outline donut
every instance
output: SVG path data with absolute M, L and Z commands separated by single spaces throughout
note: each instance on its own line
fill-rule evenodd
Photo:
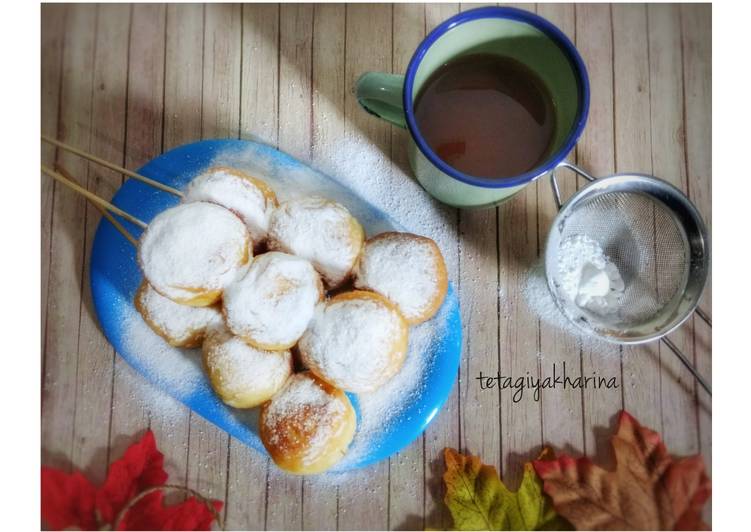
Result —
M 188 348 L 200 346 L 204 338 L 207 328 L 223 324 L 222 312 L 217 306 L 205 307 L 193 307 L 179 304 L 161 295 L 150 285 L 144 280 L 137 291 L 134 301 L 136 308 L 153 331 L 163 338 L 172 346 Z
M 249 345 L 223 327 L 217 327 L 209 330 L 203 345 L 203 364 L 213 389 L 226 405 L 238 408 L 251 408 L 268 400 L 279 391 L 292 373 L 292 356 L 290 351 L 267 351 L 258 349 Z
M 252 254 L 249 234 L 241 219 L 223 207 L 207 202 L 182 203 L 160 213 L 151 222 L 141 237 L 138 249 L 138 261 L 146 279 L 156 291 L 178 303 L 193 306 L 209 306 L 218 300 L 227 286 L 245 272 Z
M 396 306 L 379 294 L 366 291 L 353 291 L 339 294 L 318 306 L 309 326 L 298 345 L 303 364 L 320 378 L 332 385 L 347 391 L 358 393 L 371 392 L 377 389 L 400 370 L 406 356 L 408 340 L 408 325 Z
M 293 474 L 313 474 L 325 471 L 338 462 L 346 453 L 355 433 L 356 417 L 353 407 L 345 393 L 321 380 L 309 372 L 301 372 L 290 377 L 282 390 L 261 407 L 259 422 L 260 439 L 278 467 Z
M 241 218 L 247 227 L 254 245 L 262 244 L 266 239 L 271 211 L 278 205 L 276 195 L 267 183 L 257 178 L 235 169 L 221 166 L 211 168 L 195 178 L 188 184 L 183 201 L 188 202 L 203 201 L 217 204 L 228 209 Z
M 272 213 L 269 228 L 269 248 L 299 256 L 310 261 L 323 278 L 327 288 L 332 289 L 339 287 L 350 277 L 364 240 L 364 232 L 358 221 L 340 203 L 314 196 L 285 201 Z
M 426 321 L 434 316 L 442 304 L 447 292 L 448 282 L 445 262 L 440 250 L 432 239 L 408 233 L 388 232 L 378 235 L 366 241 L 356 269 L 354 283 L 357 288 L 374 291 L 386 297 L 396 305 L 409 324 L 413 325 Z
M 269 252 L 255 257 L 244 277 L 225 288 L 223 299 L 223 311 L 228 328 L 248 343 L 259 349 L 272 350 L 288 349 L 297 343 L 310 322 L 317 304 L 323 298 L 323 287 L 320 277 L 309 261 L 299 257 L 279 252 Z

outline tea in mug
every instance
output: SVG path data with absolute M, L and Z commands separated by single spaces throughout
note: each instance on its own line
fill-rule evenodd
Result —
M 478 53 L 459 57 L 438 68 L 424 83 L 415 101 L 415 115 L 419 131 L 433 151 L 450 166 L 466 174 L 481 178 L 508 178 L 528 172 L 544 161 L 549 155 L 555 129 L 554 103 L 547 87 L 537 74 L 516 59 L 485 53 Z

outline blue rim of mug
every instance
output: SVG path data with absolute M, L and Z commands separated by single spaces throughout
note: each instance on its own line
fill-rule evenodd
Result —
M 407 68 L 403 93 L 403 103 L 408 128 L 416 144 L 429 161 L 443 172 L 454 178 L 467 184 L 485 188 L 507 188 L 525 184 L 550 171 L 562 161 L 578 141 L 587 121 L 590 97 L 590 91 L 587 70 L 581 57 L 574 45 L 560 29 L 545 19 L 533 13 L 514 8 L 490 6 L 464 11 L 447 19 L 430 32 L 417 48 Z M 577 114 L 573 126 L 566 139 L 565 144 L 542 164 L 523 174 L 511 177 L 497 178 L 485 178 L 473 176 L 463 173 L 452 167 L 435 154 L 419 131 L 414 114 L 412 95 L 416 73 L 424 57 L 432 45 L 447 32 L 461 24 L 484 18 L 498 18 L 514 20 L 530 24 L 544 33 L 560 47 L 571 63 L 577 76 L 577 82 L 579 89 Z

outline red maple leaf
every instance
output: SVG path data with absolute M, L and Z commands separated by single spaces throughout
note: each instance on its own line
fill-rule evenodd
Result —
M 128 448 L 122 458 L 111 464 L 105 482 L 98 490 L 96 505 L 101 518 L 104 522 L 112 523 L 120 510 L 138 493 L 147 488 L 164 484 L 168 476 L 163 467 L 164 459 L 163 455 L 157 448 L 153 433 L 149 430 L 144 435 L 142 439 Z
M 142 439 L 129 447 L 123 457 L 111 464 L 105 482 L 98 488 L 79 472 L 68 473 L 47 467 L 42 467 L 41 498 L 42 521 L 51 529 L 78 528 L 84 530 L 95 530 L 106 525 L 121 530 L 210 530 L 215 516 L 205 502 L 194 496 L 177 505 L 164 506 L 162 489 L 186 489 L 179 487 L 164 486 L 168 476 L 163 467 L 165 457 L 158 451 L 152 431 L 147 431 Z M 222 507 L 221 501 L 210 501 L 217 513 Z
M 41 481 L 42 519 L 50 528 L 59 530 L 76 527 L 82 530 L 97 530 L 97 523 L 95 509 L 96 487 L 78 471 L 70 474 L 51 468 L 43 466 L 41 472 Z

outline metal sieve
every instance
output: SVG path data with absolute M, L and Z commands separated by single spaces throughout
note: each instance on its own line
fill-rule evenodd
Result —
M 697 209 L 681 191 L 667 182 L 652 176 L 636 174 L 620 174 L 596 179 L 574 165 L 565 162 L 558 165 L 570 169 L 590 181 L 562 205 L 555 172 L 551 172 L 551 184 L 559 211 L 548 236 L 545 254 L 545 266 L 547 281 L 554 299 L 564 315 L 584 331 L 611 342 L 621 344 L 637 344 L 660 339 L 675 353 L 711 395 L 711 389 L 681 351 L 665 336 L 683 323 L 696 308 L 706 282 L 709 268 L 709 241 L 706 228 Z M 560 262 L 562 244 L 579 235 L 597 242 L 608 259 L 616 266 L 625 286 L 613 311 L 603 312 L 579 305 L 565 293 Z

